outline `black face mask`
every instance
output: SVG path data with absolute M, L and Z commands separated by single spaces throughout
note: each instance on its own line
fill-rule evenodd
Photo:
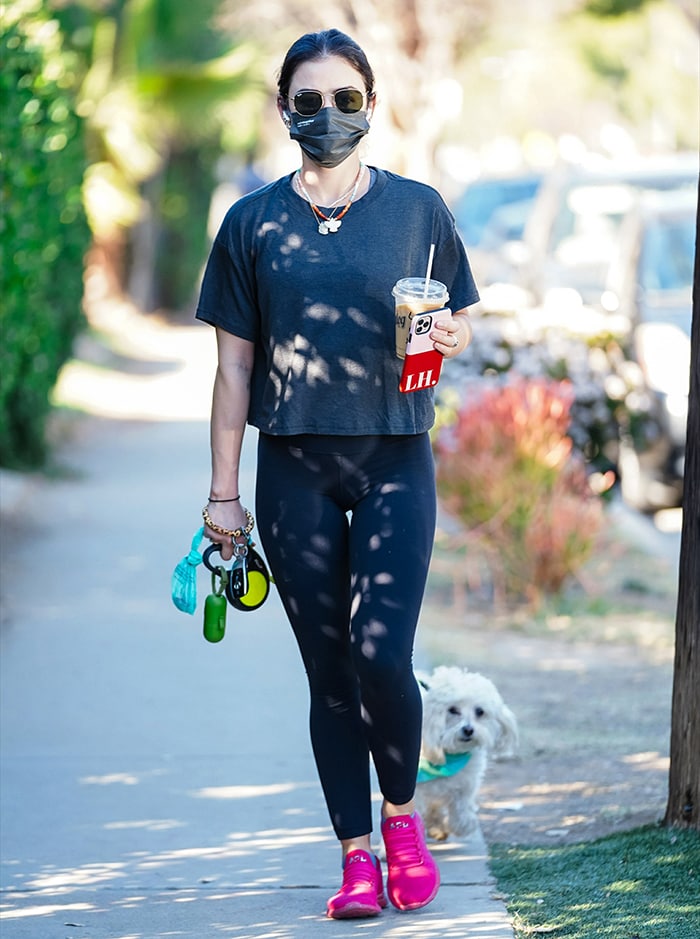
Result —
M 290 138 L 299 142 L 302 149 L 314 162 L 324 167 L 335 167 L 344 161 L 358 146 L 362 137 L 369 131 L 369 125 L 366 112 L 362 111 L 351 114 L 346 114 L 334 108 L 323 108 L 313 116 L 306 116 L 295 113 L 291 114 Z

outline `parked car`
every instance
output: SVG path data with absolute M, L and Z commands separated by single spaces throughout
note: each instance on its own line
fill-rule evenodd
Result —
M 521 241 L 528 216 L 543 178 L 541 173 L 532 172 L 518 175 L 483 177 L 469 183 L 456 202 L 453 209 L 458 229 L 467 248 L 477 282 L 481 286 L 503 280 L 512 279 L 511 265 L 508 254 L 509 246 Z
M 681 504 L 682 497 L 690 366 L 690 343 L 698 190 L 687 189 L 663 193 L 644 193 L 627 214 L 620 227 L 617 251 L 610 268 L 602 304 L 609 310 L 624 317 L 629 323 L 626 376 L 630 388 L 626 400 L 629 419 L 621 429 L 618 465 L 622 495 L 627 503 L 643 512 Z
M 565 289 L 571 295 L 575 290 L 584 304 L 600 308 L 606 277 L 615 250 L 621 221 L 632 207 L 640 191 L 684 188 L 697 191 L 699 162 L 697 154 L 677 154 L 669 157 L 639 160 L 633 164 L 605 161 L 592 164 L 561 165 L 552 170 L 540 187 L 525 227 L 517 283 L 528 291 L 536 305 L 545 302 L 550 291 Z

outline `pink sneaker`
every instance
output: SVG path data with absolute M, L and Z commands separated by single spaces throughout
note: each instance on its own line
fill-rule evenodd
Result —
M 388 904 L 384 891 L 381 867 L 378 858 L 362 850 L 356 850 L 348 853 L 344 861 L 342 886 L 338 892 L 327 901 L 327 916 L 335 919 L 356 918 L 377 916 Z
M 387 879 L 387 891 L 392 904 L 401 910 L 411 910 L 420 908 L 431 902 L 437 894 L 440 884 L 440 877 L 438 868 L 426 846 L 422 821 L 417 812 L 412 815 L 399 816 L 386 819 L 382 822 L 382 832 L 385 845 L 388 870 Z

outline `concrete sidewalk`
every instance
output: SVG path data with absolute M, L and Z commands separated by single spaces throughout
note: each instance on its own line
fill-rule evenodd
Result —
M 376 920 L 336 922 L 325 919 L 325 900 L 340 884 L 340 854 L 329 827 L 308 743 L 306 679 L 276 594 L 255 614 L 229 612 L 226 638 L 214 646 L 202 639 L 201 611 L 209 576 L 200 568 L 198 610 L 193 618 L 177 611 L 169 600 L 170 576 L 198 525 L 208 482 L 208 430 L 205 421 L 145 420 L 87 417 L 76 422 L 74 439 L 63 452 L 64 473 L 53 481 L 29 481 L 13 515 L 3 518 L 2 599 L 2 877 L 0 931 L 4 939 L 150 939 L 167 936 L 206 939 L 305 939 L 315 936 L 439 939 L 512 939 L 513 931 L 488 871 L 482 839 L 436 847 L 444 887 L 426 910 L 404 915 L 390 907 Z M 241 488 L 253 505 L 253 452 L 247 446 Z

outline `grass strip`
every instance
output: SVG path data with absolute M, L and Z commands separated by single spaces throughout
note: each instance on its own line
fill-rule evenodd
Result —
M 610 836 L 596 841 L 558 847 L 493 845 L 491 849 L 491 869 L 506 899 L 517 939 L 544 935 L 566 939 L 698 939 L 700 935 L 700 836 L 698 832 L 665 828 L 653 825 Z

